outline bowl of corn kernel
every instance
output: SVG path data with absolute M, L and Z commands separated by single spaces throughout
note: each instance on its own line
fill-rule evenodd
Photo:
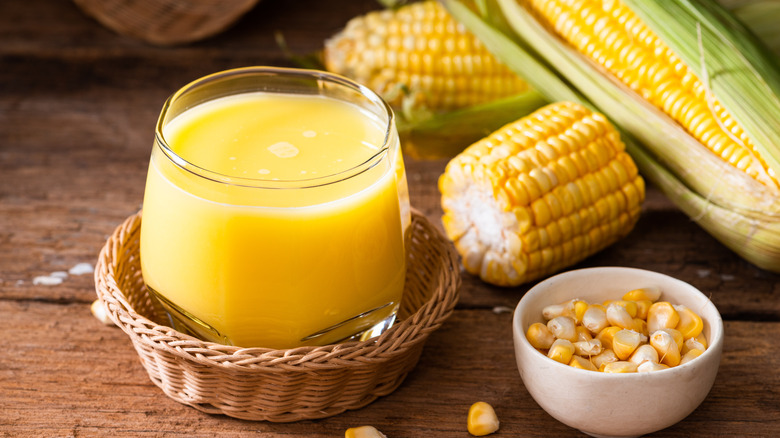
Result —
M 516 361 L 524 385 L 538 404 L 554 418 L 589 435 L 619 437 L 640 436 L 666 428 L 682 420 L 698 407 L 710 391 L 718 370 L 723 344 L 723 324 L 719 312 L 707 296 L 691 285 L 667 275 L 640 269 L 617 267 L 600 267 L 575 270 L 553 276 L 532 287 L 518 303 L 512 320 Z

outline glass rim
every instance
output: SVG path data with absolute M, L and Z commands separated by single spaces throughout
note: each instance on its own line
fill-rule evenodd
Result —
M 391 107 L 382 97 L 367 87 L 346 77 L 333 73 L 311 69 L 254 66 L 230 69 L 213 73 L 199 78 L 185 85 L 169 96 L 164 103 L 155 128 L 155 147 L 160 149 L 163 153 L 175 166 L 196 176 L 214 182 L 233 186 L 262 189 L 299 189 L 319 187 L 347 180 L 366 172 L 380 163 L 384 157 L 389 155 L 392 137 L 394 136 L 395 116 Z M 364 97 L 384 110 L 385 121 L 383 142 L 379 150 L 364 161 L 344 170 L 331 174 L 302 179 L 272 179 L 232 176 L 210 170 L 184 159 L 171 148 L 163 133 L 166 115 L 170 110 L 173 103 L 187 93 L 200 87 L 228 77 L 242 75 L 282 76 L 314 79 L 331 83 L 351 89 Z

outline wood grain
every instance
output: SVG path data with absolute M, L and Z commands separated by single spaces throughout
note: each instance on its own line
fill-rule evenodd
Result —
M 391 437 L 466 437 L 465 420 L 469 404 L 481 399 L 494 405 L 502 423 L 498 436 L 574 436 L 578 433 L 548 416 L 527 394 L 514 364 L 509 312 L 531 285 L 514 288 L 493 288 L 466 274 L 457 311 L 428 341 L 419 364 L 397 391 L 362 409 L 323 420 L 284 424 L 244 421 L 204 414 L 168 399 L 147 377 L 127 337 L 119 329 L 101 325 L 88 311 L 95 294 L 91 275 L 71 276 L 58 286 L 33 285 L 33 278 L 86 262 L 93 263 L 108 234 L 141 205 L 154 123 L 166 97 L 177 88 L 206 73 L 246 65 L 295 65 L 278 47 L 274 35 L 281 32 L 292 50 L 300 55 L 313 52 L 352 16 L 380 7 L 375 1 L 263 1 L 232 28 L 215 38 L 176 48 L 153 47 L 112 33 L 87 17 L 68 1 L 29 0 L 0 2 L 0 302 L 0 330 L 4 348 L 0 360 L 0 436 L 240 436 L 325 437 L 342 436 L 347 427 L 371 423 Z M 726 343 L 718 377 L 709 397 L 690 417 L 654 436 L 777 436 L 780 432 L 780 277 L 742 261 L 675 208 L 663 195 L 650 186 L 640 222 L 626 239 L 573 267 L 612 265 L 631 266 L 659 271 L 687 281 L 711 296 L 726 322 Z M 407 160 L 407 169 L 413 205 L 438 224 L 441 211 L 436 183 L 447 162 Z

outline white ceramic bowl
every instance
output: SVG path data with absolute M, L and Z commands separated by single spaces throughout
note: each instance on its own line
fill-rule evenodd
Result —
M 538 404 L 554 418 L 589 435 L 617 437 L 639 436 L 663 429 L 680 421 L 696 409 L 709 393 L 717 374 L 723 345 L 723 324 L 719 313 L 708 297 L 689 284 L 663 274 L 638 269 L 617 267 L 601 267 L 570 271 L 549 278 L 530 289 L 520 301 L 514 313 L 513 327 L 516 361 L 522 379 L 527 389 Z M 662 290 L 661 300 L 689 307 L 700 315 L 704 323 L 703 331 L 708 341 L 708 348 L 701 356 L 683 365 L 654 372 L 619 374 L 611 374 L 577 369 L 554 361 L 533 348 L 524 335 L 533 322 L 544 322 L 541 311 L 545 306 L 577 298 L 590 302 L 601 302 L 606 299 L 618 299 L 629 290 L 650 286 L 657 286 Z

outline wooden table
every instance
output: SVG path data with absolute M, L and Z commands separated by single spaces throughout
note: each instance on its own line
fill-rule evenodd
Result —
M 281 31 L 294 53 L 311 53 L 353 16 L 379 7 L 373 0 L 303 1 L 264 0 L 234 27 L 212 39 L 176 48 L 156 48 L 111 32 L 86 16 L 70 1 L 26 0 L 0 2 L 0 341 L 0 436 L 248 436 L 339 437 L 349 427 L 371 423 L 391 437 L 466 437 L 466 411 L 479 399 L 493 404 L 502 422 L 498 436 L 573 436 L 579 433 L 548 416 L 527 394 L 514 363 L 509 312 L 529 287 L 493 288 L 466 274 L 459 303 L 452 317 L 430 337 L 418 366 L 395 392 L 361 409 L 322 420 L 283 424 L 244 421 L 205 414 L 170 400 L 149 380 L 125 334 L 117 328 L 102 325 L 89 312 L 95 293 L 92 275 L 71 275 L 57 286 L 35 285 L 32 279 L 85 262 L 93 264 L 101 247 L 114 228 L 141 205 L 154 124 L 165 97 L 185 83 L 208 73 L 246 65 L 293 65 L 276 44 L 273 33 Z M 780 277 L 744 262 L 699 228 L 650 186 L 641 219 L 629 237 L 574 267 L 613 265 L 637 267 L 663 272 L 689 282 L 711 296 L 725 320 L 725 345 L 718 377 L 708 399 L 687 419 L 655 436 L 775 436 L 780 434 Z M 407 160 L 412 204 L 440 225 L 436 181 L 446 162 Z

